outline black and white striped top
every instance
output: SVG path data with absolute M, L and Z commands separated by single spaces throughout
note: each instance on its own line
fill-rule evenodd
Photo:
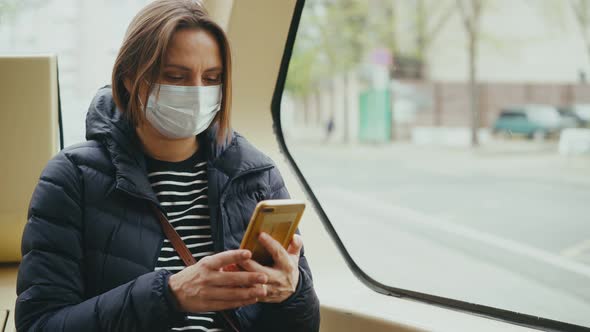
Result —
M 197 260 L 201 258 L 214 253 L 209 216 L 208 202 L 207 167 L 205 159 L 198 152 L 187 160 L 179 162 L 165 162 L 146 157 L 148 175 L 151 185 L 167 215 L 168 219 Z M 172 327 L 172 331 L 222 331 L 216 313 L 212 312 L 187 314 L 187 323 L 183 326 Z M 168 239 L 165 239 L 156 265 L 155 270 L 166 269 L 175 273 L 185 268 L 184 264 Z

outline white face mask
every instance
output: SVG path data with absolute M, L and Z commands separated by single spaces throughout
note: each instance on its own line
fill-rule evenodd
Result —
M 170 138 L 185 138 L 197 135 L 207 129 L 212 122 L 220 108 L 222 95 L 222 85 L 208 86 L 185 86 L 165 85 L 155 84 L 151 94 L 150 94 L 146 108 L 146 119 L 161 133 Z

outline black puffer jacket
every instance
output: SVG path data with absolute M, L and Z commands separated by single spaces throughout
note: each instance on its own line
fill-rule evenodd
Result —
M 18 331 L 163 331 L 185 316 L 175 310 L 167 285 L 170 272 L 163 270 L 153 271 L 164 237 L 157 219 L 150 210 L 150 203 L 159 203 L 147 179 L 144 159 L 134 129 L 115 108 L 109 86 L 100 90 L 91 105 L 87 117 L 87 142 L 70 147 L 62 151 L 48 163 L 33 194 L 29 210 L 29 218 L 23 235 L 22 248 L 23 259 L 19 269 L 17 286 L 16 323 Z M 200 136 L 208 153 L 208 174 L 211 229 L 216 251 L 238 248 L 256 203 L 263 199 L 275 199 L 289 197 L 282 178 L 271 160 L 255 148 L 237 133 L 233 133 L 231 143 L 222 147 L 215 143 L 213 129 Z M 319 303 L 313 288 L 311 275 L 306 259 L 302 254 L 300 261 L 300 281 L 295 294 L 282 304 L 257 304 L 237 309 L 233 312 L 243 331 L 317 331 L 319 327 Z

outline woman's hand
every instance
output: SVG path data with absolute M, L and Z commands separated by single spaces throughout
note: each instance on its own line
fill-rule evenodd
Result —
M 300 252 L 303 245 L 300 235 L 295 234 L 287 250 L 284 249 L 281 244 L 265 233 L 260 233 L 259 240 L 272 256 L 274 261 L 273 267 L 266 267 L 252 260 L 244 260 L 237 264 L 247 271 L 263 273 L 268 276 L 268 283 L 263 285 L 267 292 L 267 296 L 257 299 L 261 302 L 279 303 L 284 301 L 293 294 L 296 289 L 299 279 L 299 262 Z
M 264 273 L 243 271 L 237 272 L 221 272 L 222 267 L 231 264 L 240 264 L 250 261 L 251 253 L 247 250 L 231 250 L 202 258 L 197 264 L 190 266 L 179 272 L 170 276 L 168 285 L 181 310 L 185 312 L 196 312 L 225 310 L 256 303 L 260 299 L 268 295 L 263 285 L 267 283 L 268 279 Z

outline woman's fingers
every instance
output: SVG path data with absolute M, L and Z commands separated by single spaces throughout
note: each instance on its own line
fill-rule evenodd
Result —
M 264 273 L 254 272 L 212 272 L 210 276 L 208 281 L 209 285 L 213 286 L 234 287 L 249 287 L 258 284 L 264 284 L 268 282 L 268 277 Z
M 289 254 L 282 246 L 279 242 L 272 238 L 269 234 L 262 232 L 259 237 L 260 242 L 267 250 L 271 255 L 274 261 L 275 265 L 283 266 L 289 263 Z
M 235 272 L 240 271 L 240 269 L 235 263 L 233 264 L 232 264 L 225 266 L 221 269 L 221 271 L 228 272 Z
M 169 286 L 183 311 L 190 312 L 212 311 L 223 310 L 256 303 L 260 299 L 267 298 L 267 291 L 263 285 L 271 280 L 276 279 L 277 272 L 251 261 L 251 252 L 247 250 L 231 250 L 202 258 L 198 263 L 171 276 L 169 280 Z M 232 264 L 239 266 L 246 262 L 252 263 L 249 267 L 258 269 L 261 271 L 245 271 L 227 272 L 221 269 Z M 268 274 L 264 272 L 272 272 Z
M 293 292 L 293 290 L 278 284 L 265 284 L 261 285 L 266 291 L 266 296 L 258 298 L 256 302 L 276 303 L 280 303 L 290 296 Z
M 246 260 L 238 264 L 241 268 L 248 272 L 256 272 L 264 274 L 270 277 L 271 277 L 276 273 L 275 270 L 269 267 L 264 266 L 253 260 Z
M 303 246 L 303 242 L 300 235 L 296 234 L 295 234 L 291 242 L 288 247 L 287 251 L 289 255 L 295 256 L 299 258 L 301 250 Z
M 263 273 L 268 276 L 268 283 L 263 286 L 267 288 L 267 296 L 257 299 L 261 302 L 281 302 L 288 298 L 295 291 L 299 276 L 298 263 L 301 249 L 303 244 L 299 235 L 294 236 L 289 246 L 288 250 L 284 249 L 281 244 L 265 233 L 261 233 L 259 239 L 261 243 L 272 255 L 275 264 L 271 267 L 266 267 L 252 260 L 246 260 L 237 264 L 247 271 Z
M 247 250 L 229 250 L 209 256 L 202 258 L 199 262 L 200 265 L 205 267 L 211 270 L 219 270 L 225 266 L 232 264 L 237 264 L 243 261 L 251 258 L 251 252 Z
M 266 288 L 261 285 L 257 285 L 255 286 L 246 288 L 234 287 L 209 287 L 202 289 L 201 293 L 199 294 L 199 298 L 203 300 L 212 301 L 242 302 L 254 300 L 255 302 L 258 298 L 262 298 L 267 295 Z

